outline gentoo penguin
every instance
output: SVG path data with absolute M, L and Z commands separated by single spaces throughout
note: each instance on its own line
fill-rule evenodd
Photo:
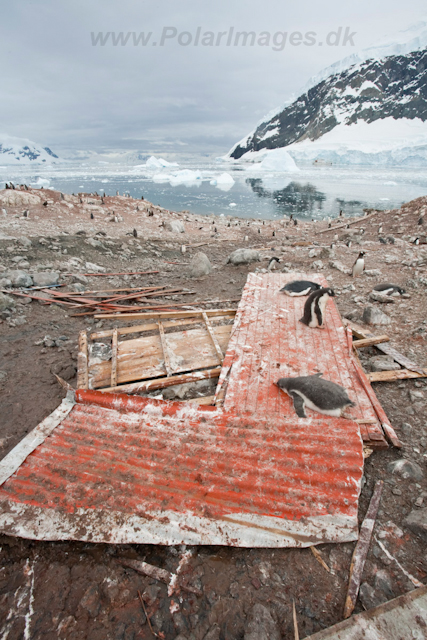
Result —
M 305 407 L 323 414 L 336 417 L 340 417 L 347 406 L 355 406 L 348 396 L 347 391 L 339 385 L 331 381 L 322 379 L 322 372 L 314 375 L 291 378 L 280 378 L 276 384 L 293 399 L 294 408 L 299 418 L 306 418 Z
M 136 229 L 134 227 L 133 231 L 133 235 L 136 239 L 138 236 L 138 234 Z
M 278 263 L 280 263 L 280 259 L 274 256 L 270 258 L 269 263 L 267 269 L 269 272 L 275 269 Z
M 365 267 L 365 263 L 364 258 L 365 252 L 361 251 L 358 256 L 352 268 L 352 275 L 353 277 L 357 277 L 361 275 Z
M 309 295 L 304 306 L 304 314 L 300 321 L 310 327 L 314 328 L 323 326 L 324 322 L 324 317 L 326 305 L 329 297 L 334 297 L 335 295 L 334 291 L 330 288 L 320 288 Z
M 394 284 L 388 283 L 385 283 L 377 285 L 373 288 L 373 290 L 389 296 L 392 295 L 401 295 L 405 293 L 405 290 L 399 286 Z
M 310 292 L 315 291 L 321 288 L 321 285 L 310 281 L 301 280 L 297 280 L 289 283 L 284 286 L 280 291 L 285 293 L 286 295 L 294 297 L 299 296 L 304 296 L 309 294 Z

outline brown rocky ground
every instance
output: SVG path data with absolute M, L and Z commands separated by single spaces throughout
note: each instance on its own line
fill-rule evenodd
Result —
M 70 196 L 47 190 L 0 190 L 0 288 L 7 286 L 11 269 L 29 274 L 57 271 L 60 282 L 92 289 L 155 284 L 189 288 L 196 293 L 175 300 L 197 305 L 197 301 L 239 298 L 248 272 L 266 267 L 270 255 L 280 256 L 280 269 L 323 272 L 336 291 L 340 313 L 358 318 L 367 304 L 382 309 L 392 320 L 385 330 L 392 338 L 393 346 L 419 364 L 426 365 L 427 308 L 427 246 L 410 241 L 427 233 L 427 221 L 417 224 L 427 209 L 427 197 L 416 200 L 395 211 L 381 212 L 346 228 L 347 221 L 334 221 L 344 227 L 325 231 L 327 222 L 294 225 L 293 221 L 246 221 L 224 217 L 206 217 L 168 211 L 125 197 Z M 308 550 L 269 550 L 195 546 L 184 570 L 190 582 L 202 590 L 202 597 L 184 593 L 168 597 L 166 585 L 120 566 L 119 558 L 138 558 L 175 572 L 184 552 L 182 548 L 138 545 L 101 545 L 81 543 L 44 543 L 0 536 L 0 628 L 4 639 L 24 638 L 122 639 L 153 638 L 137 595 L 140 590 L 154 631 L 162 637 L 198 640 L 273 638 L 292 638 L 292 599 L 296 604 L 301 638 L 341 620 L 353 544 L 325 545 L 318 547 L 331 571 L 327 572 Z M 59 404 L 64 392 L 54 379 L 55 372 L 75 385 L 76 341 L 80 329 L 101 325 L 90 316 L 76 317 L 56 305 L 45 306 L 14 297 L 15 307 L 2 309 L 0 323 L 0 453 L 2 457 Z M 375 535 L 409 574 L 425 584 L 427 575 L 426 542 L 404 524 L 410 511 L 426 514 L 427 500 L 427 389 L 425 379 L 376 384 L 375 391 L 404 445 L 402 451 L 391 449 L 373 453 L 366 462 L 364 485 L 360 502 L 360 519 L 365 513 L 376 480 L 383 479 L 385 484 Z M 366 564 L 357 611 L 412 590 L 414 585 L 374 539 Z M 386 281 L 402 285 L 410 296 L 386 305 L 367 299 L 374 284 Z M 241 246 L 262 249 L 262 262 L 237 267 L 225 263 L 230 252 Z M 214 268 L 210 275 L 197 279 L 188 276 L 188 262 L 200 249 L 207 254 Z M 420 480 L 390 472 L 387 464 L 402 457 L 419 465 L 424 475 Z M 159 270 L 151 276 L 81 277 L 93 269 L 93 263 L 111 272 Z M 355 280 L 335 267 L 351 267 L 360 249 L 366 252 L 366 274 Z M 184 233 L 166 231 L 163 222 L 183 221 Z M 362 355 L 365 366 L 376 351 L 371 348 Z M 111 321 L 102 321 L 104 329 L 113 326 Z

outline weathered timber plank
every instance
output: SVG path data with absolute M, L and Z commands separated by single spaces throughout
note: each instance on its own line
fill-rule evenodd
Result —
M 171 366 L 171 363 L 169 355 L 167 342 L 166 342 L 164 329 L 160 320 L 158 326 L 163 355 L 164 364 L 167 376 L 171 376 L 173 374 L 173 370 Z
M 121 385 L 111 388 L 100 389 L 101 392 L 106 393 L 121 393 L 144 392 L 153 390 L 166 388 L 170 386 L 192 382 L 204 379 L 216 378 L 220 375 L 221 367 L 217 367 L 208 370 L 192 372 L 187 374 L 161 378 L 152 380 L 136 382 L 129 384 Z
M 222 364 L 224 357 L 223 353 L 214 332 L 207 315 L 203 310 L 202 315 L 203 319 L 205 323 L 207 330 L 213 343 L 219 359 L 220 364 Z
M 79 335 L 79 341 L 78 339 L 79 348 L 77 361 L 78 365 L 77 384 L 77 388 L 88 389 L 88 350 L 87 335 L 86 331 L 81 331 Z
M 374 382 L 389 382 L 397 380 L 418 378 L 427 377 L 427 369 L 424 369 L 424 373 L 420 373 L 408 370 L 409 369 L 403 369 L 395 371 L 390 371 L 372 372 L 366 374 L 371 383 Z
M 348 618 L 354 610 L 356 603 L 365 562 L 367 556 L 380 501 L 384 482 L 380 480 L 376 482 L 373 494 L 365 517 L 360 528 L 359 539 L 353 553 L 350 570 L 350 577 L 343 617 Z
M 387 342 L 390 340 L 389 336 L 385 335 L 367 337 L 369 338 L 360 339 L 353 341 L 353 347 L 357 349 L 366 347 L 375 346 L 381 343 Z
M 112 349 L 111 372 L 111 386 L 117 386 L 117 363 L 118 341 L 118 336 L 117 329 L 114 328 L 112 338 Z

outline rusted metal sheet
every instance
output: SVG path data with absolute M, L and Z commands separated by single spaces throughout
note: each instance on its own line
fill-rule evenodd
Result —
M 406 640 L 412 639 L 419 640 L 427 639 L 427 587 L 424 586 L 368 611 L 356 615 L 330 628 L 319 632 L 306 638 L 306 640 Z
M 227 374 L 229 378 L 223 407 L 230 411 L 237 410 L 258 414 L 295 415 L 291 399 L 273 384 L 281 377 L 309 375 L 321 371 L 324 377 L 345 387 L 356 406 L 346 412 L 359 424 L 364 443 L 375 448 L 387 448 L 387 443 L 371 398 L 364 386 L 358 371 L 359 366 L 349 348 L 346 330 L 333 299 L 328 300 L 324 329 L 312 329 L 300 323 L 306 298 L 285 296 L 280 290 L 287 282 L 297 279 L 313 280 L 325 286 L 329 286 L 326 280 L 317 274 L 252 274 L 248 278 L 236 317 L 237 328 L 231 336 L 217 389 L 217 395 Z M 372 398 L 376 400 L 374 392 L 368 383 Z
M 72 539 L 96 541 L 171 544 L 221 544 L 249 547 L 302 547 L 328 541 L 346 541 L 357 539 L 357 506 L 363 463 L 360 437 L 352 422 L 334 418 L 332 426 L 322 419 L 299 420 L 274 418 L 255 421 L 249 416 L 238 416 L 207 407 L 80 390 L 76 395 L 77 403 L 46 440 L 29 455 L 14 474 L 0 488 L 0 530 L 8 534 L 45 540 Z
M 297 321 L 302 314 L 303 300 L 289 298 L 278 292 L 289 278 L 283 274 L 260 276 L 251 273 L 244 291 L 221 372 L 219 396 L 223 390 L 221 383 L 230 376 L 224 408 L 158 401 L 140 397 L 80 389 L 76 394 L 76 403 L 38 447 L 24 456 L 14 472 L 0 487 L 0 530 L 8 534 L 46 540 L 73 539 L 102 542 L 174 544 L 221 544 L 246 547 L 304 547 L 321 543 L 350 541 L 358 538 L 357 510 L 363 467 L 362 441 L 357 420 L 371 419 L 369 436 L 382 438 L 372 405 L 357 377 L 350 357 L 345 329 L 335 307 L 329 303 L 326 330 L 309 329 Z M 357 406 L 352 410 L 354 419 L 332 418 L 311 412 L 308 419 L 299 419 L 286 396 L 274 385 L 279 377 L 311 373 L 317 370 L 346 387 Z

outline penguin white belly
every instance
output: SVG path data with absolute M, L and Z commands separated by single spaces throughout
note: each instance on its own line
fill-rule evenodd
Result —
M 364 267 L 364 260 L 358 259 L 355 263 L 353 269 L 353 277 L 356 277 L 362 274 Z
M 318 304 L 317 300 L 314 300 L 311 305 L 311 311 L 310 316 L 311 316 L 310 320 L 308 324 L 309 327 L 315 328 L 319 326 L 317 315 L 315 309 L 317 304 Z

